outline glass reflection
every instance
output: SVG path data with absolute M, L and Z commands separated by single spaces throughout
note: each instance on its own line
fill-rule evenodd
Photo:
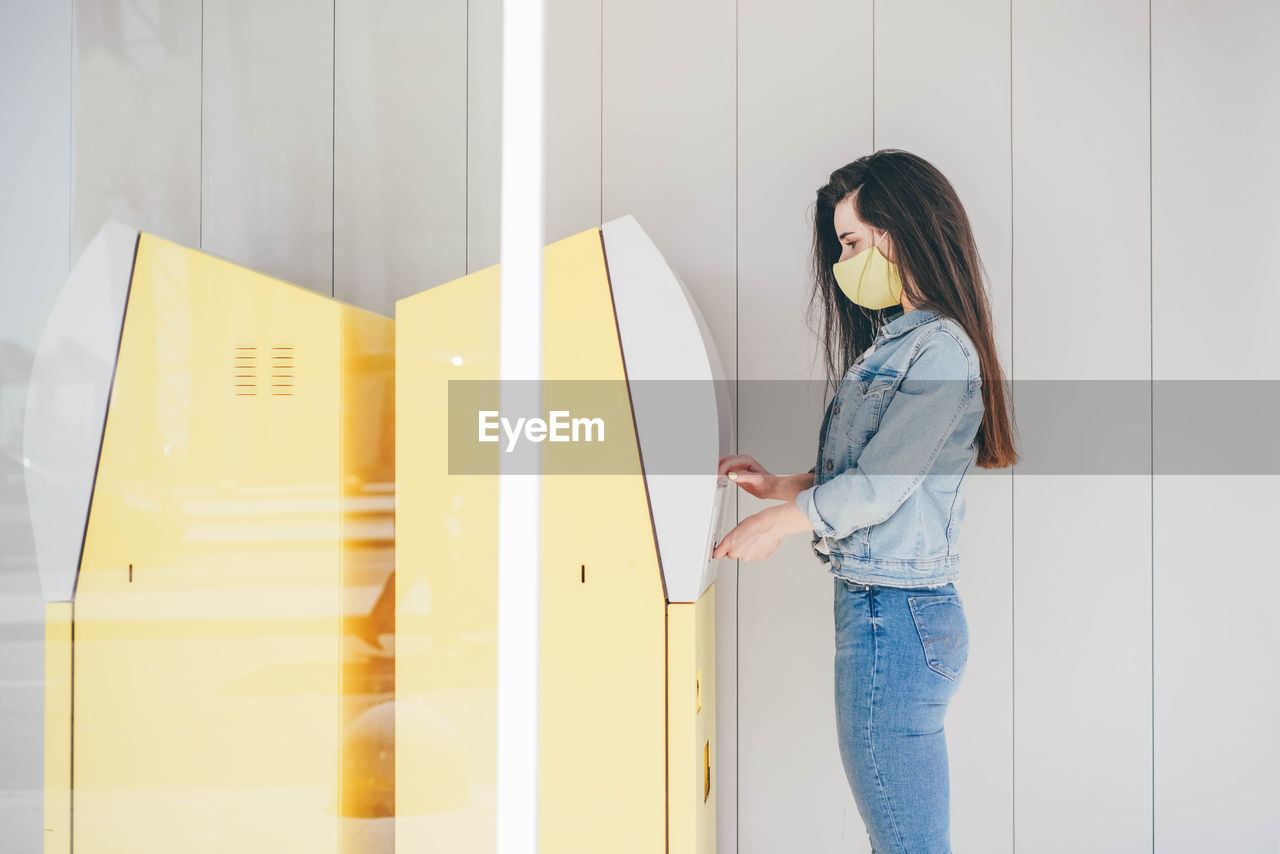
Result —
M 169 850 L 178 842 L 188 851 L 391 851 L 390 808 L 394 798 L 393 716 L 384 707 L 394 698 L 394 411 L 393 322 L 144 233 L 139 244 L 71 615 L 71 835 L 76 852 Z

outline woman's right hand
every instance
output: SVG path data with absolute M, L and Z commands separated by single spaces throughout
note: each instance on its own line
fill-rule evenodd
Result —
M 721 457 L 719 464 L 719 476 L 726 476 L 731 472 L 736 473 L 736 478 L 731 478 L 731 482 L 735 482 L 750 494 L 760 499 L 775 500 L 783 500 L 787 497 L 781 490 L 781 478 L 768 472 L 760 463 L 751 456 L 738 454 Z

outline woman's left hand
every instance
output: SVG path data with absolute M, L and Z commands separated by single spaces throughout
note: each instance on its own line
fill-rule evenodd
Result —
M 761 560 L 772 554 L 777 549 L 783 535 L 812 529 L 809 521 L 793 502 L 785 502 L 766 509 L 747 517 L 728 533 L 713 550 L 712 558 L 723 558 L 750 560 Z

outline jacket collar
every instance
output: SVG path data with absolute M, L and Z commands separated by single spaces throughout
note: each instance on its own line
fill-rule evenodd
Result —
M 922 324 L 935 319 L 940 316 L 938 312 L 925 308 L 917 308 L 907 312 L 902 312 L 901 307 L 897 307 L 895 316 L 881 327 L 876 340 L 880 341 L 889 339 L 902 334 Z

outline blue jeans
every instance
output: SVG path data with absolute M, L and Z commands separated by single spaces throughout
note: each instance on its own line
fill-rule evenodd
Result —
M 935 588 L 904 588 L 860 584 L 834 576 L 835 694 L 838 742 L 845 771 L 875 854 L 950 854 L 949 768 L 943 723 L 948 706 L 962 679 L 968 655 L 969 631 L 963 604 L 953 582 Z

